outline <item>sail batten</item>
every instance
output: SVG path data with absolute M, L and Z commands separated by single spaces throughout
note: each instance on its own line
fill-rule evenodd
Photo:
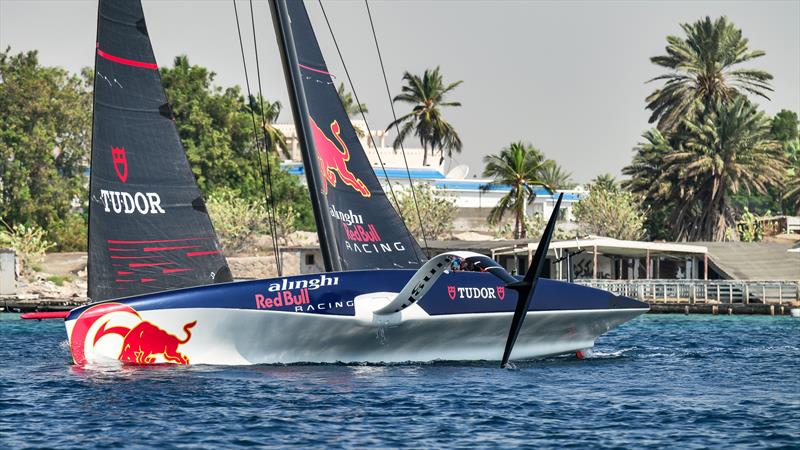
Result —
M 232 280 L 231 276 L 172 119 L 147 31 L 140 0 L 101 0 L 99 6 L 95 67 L 94 99 L 89 208 L 89 296 L 95 301 Z M 192 242 L 185 245 L 163 244 Z
M 386 195 L 365 152 L 336 91 L 334 79 L 325 62 L 303 2 L 299 1 L 271 0 L 271 5 L 285 72 L 312 202 L 327 270 L 350 270 L 404 268 L 418 268 L 422 262 L 419 255 L 423 254 L 417 242 L 410 234 Z

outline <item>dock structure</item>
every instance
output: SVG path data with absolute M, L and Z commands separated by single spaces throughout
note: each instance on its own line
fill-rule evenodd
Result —
M 791 307 L 800 307 L 800 283 L 796 281 L 778 280 L 692 280 L 657 279 L 653 280 L 576 280 L 576 283 L 605 290 L 620 295 L 624 295 L 647 302 L 651 307 L 651 312 L 664 313 L 744 314 L 789 315 Z
M 38 295 L 34 294 L 20 294 L 16 295 L 0 295 L 0 312 L 14 313 L 41 312 L 68 311 L 75 308 L 90 303 L 89 299 L 85 297 L 55 298 L 42 298 Z

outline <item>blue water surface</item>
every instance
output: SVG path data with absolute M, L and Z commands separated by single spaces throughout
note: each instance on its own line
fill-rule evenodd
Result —
M 617 447 L 653 448 L 800 447 L 800 319 L 776 317 L 645 315 L 599 338 L 593 358 L 581 360 L 565 356 L 521 363 L 513 370 L 500 370 L 495 363 L 441 363 L 380 366 L 372 365 L 133 367 L 100 370 L 81 370 L 72 365 L 62 321 L 20 321 L 17 315 L 0 314 L 0 448 L 147 448 L 285 446 L 295 445 L 307 448 L 571 447 L 576 448 Z

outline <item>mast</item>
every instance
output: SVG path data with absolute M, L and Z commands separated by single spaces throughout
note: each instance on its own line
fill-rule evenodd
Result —
M 301 77 L 298 59 L 291 27 L 291 21 L 287 9 L 286 0 L 269 0 L 277 40 L 279 45 L 282 63 L 289 93 L 292 110 L 297 130 L 299 143 L 304 164 L 308 186 L 312 196 L 312 205 L 324 263 L 326 271 L 342 271 L 341 261 L 337 246 L 328 244 L 335 239 L 328 234 L 333 227 L 331 217 L 328 213 L 327 197 L 316 195 L 319 201 L 315 201 L 314 196 L 322 190 L 315 176 L 319 171 L 319 163 L 316 157 L 311 157 L 317 153 L 313 148 L 313 133 L 309 120 L 310 114 L 304 91 L 301 86 Z
M 93 208 L 90 201 L 87 207 L 87 234 L 86 238 L 87 258 L 87 296 L 91 299 L 93 295 L 91 286 L 93 286 L 96 282 L 94 274 L 93 258 L 89 257 L 89 252 L 93 245 L 92 242 L 93 225 L 92 214 Z M 95 107 L 98 75 L 97 74 L 99 56 L 95 50 L 95 60 L 93 70 L 92 105 L 92 130 L 90 140 L 90 152 L 89 159 L 90 163 L 89 182 L 89 195 L 91 201 L 91 193 L 94 192 L 93 185 L 93 181 L 95 177 L 91 175 L 91 163 L 95 160 L 94 149 L 94 139 L 95 133 L 94 129 L 96 109 Z M 98 43 L 100 38 L 101 8 L 98 4 L 96 27 L 96 35 L 95 42 Z

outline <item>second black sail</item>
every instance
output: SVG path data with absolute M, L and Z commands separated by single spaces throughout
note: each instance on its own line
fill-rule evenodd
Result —
M 303 1 L 272 0 L 271 4 L 295 119 L 304 159 L 305 168 L 327 270 L 387 269 L 392 268 L 418 268 L 424 258 L 419 245 L 410 234 L 382 188 L 340 100 L 318 44 Z

